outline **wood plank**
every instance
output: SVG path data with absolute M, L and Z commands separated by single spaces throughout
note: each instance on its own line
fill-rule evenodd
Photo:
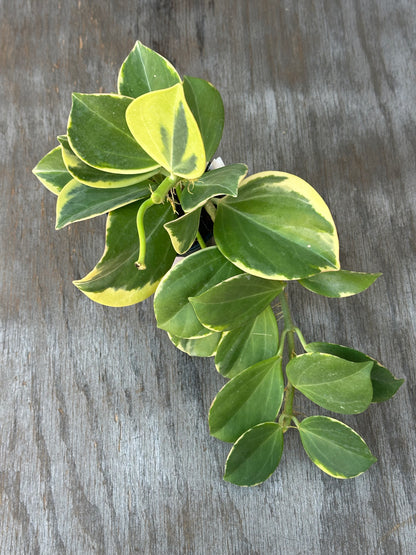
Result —
M 415 552 L 415 346 L 415 146 L 415 4 L 406 0 L 330 1 L 296 2 L 267 0 L 224 2 L 217 0 L 144 2 L 20 0 L 0 3 L 0 175 L 2 196 L 0 226 L 0 357 L 0 553 L 240 553 L 411 553 Z M 65 130 L 72 92 L 115 91 L 117 70 L 137 38 L 169 58 L 181 72 L 209 79 L 219 88 L 226 106 L 226 127 L 219 153 L 226 162 L 247 162 L 251 172 L 273 168 L 294 173 L 309 181 L 327 199 L 339 229 L 342 265 L 349 269 L 383 272 L 384 276 L 365 294 L 341 301 L 324 299 L 292 286 L 291 300 L 295 316 L 307 339 L 346 343 L 380 358 L 395 374 L 408 380 L 394 399 L 346 421 L 362 434 L 379 460 L 365 475 L 351 481 L 337 481 L 321 473 L 306 458 L 295 434 L 287 434 L 284 457 L 275 475 L 261 487 L 246 490 L 221 481 L 228 446 L 209 437 L 206 415 L 212 398 L 224 382 L 209 359 L 193 360 L 175 349 L 155 325 L 151 300 L 123 310 L 94 305 L 70 284 L 92 268 L 103 249 L 103 219 L 82 223 L 54 232 L 54 199 L 31 175 L 32 166 L 56 144 L 55 137 Z M 295 404 L 300 413 L 317 413 L 318 409 L 299 397 Z

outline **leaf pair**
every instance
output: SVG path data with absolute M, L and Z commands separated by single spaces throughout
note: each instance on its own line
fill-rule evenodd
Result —
M 190 339 L 206 336 L 214 332 L 222 332 L 241 327 L 244 323 L 252 320 L 266 308 L 273 298 L 284 289 L 281 282 L 264 280 L 248 274 L 244 274 L 224 257 L 216 247 L 210 247 L 191 255 L 175 266 L 163 279 L 155 295 L 154 306 L 158 326 L 173 336 Z
M 328 417 L 320 416 L 312 416 L 303 420 L 298 427 L 303 446 L 310 459 L 323 471 L 333 477 L 343 479 L 356 477 L 363 473 L 377 460 L 371 453 L 363 439 L 349 427 L 341 422 Z M 283 431 L 281 426 L 274 422 L 266 422 L 253 427 L 240 437 L 230 452 L 226 464 L 224 479 L 237 485 L 248 486 L 258 485 L 266 480 L 278 466 L 283 450 Z

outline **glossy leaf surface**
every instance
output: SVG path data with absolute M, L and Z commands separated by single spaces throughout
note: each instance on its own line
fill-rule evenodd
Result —
M 196 210 L 184 215 L 169 223 L 165 224 L 165 228 L 169 235 L 174 248 L 178 254 L 184 254 L 190 249 L 195 240 L 199 226 L 201 209 Z
M 137 41 L 135 45 L 121 66 L 118 78 L 118 90 L 120 94 L 134 98 L 151 91 L 167 88 L 172 86 L 180 82 L 180 77 L 171 63 L 159 54 Z
M 234 329 L 251 320 L 261 313 L 284 288 L 284 283 L 272 280 L 265 280 L 249 274 L 244 273 L 230 278 L 214 286 L 198 296 L 190 297 L 190 301 L 198 318 L 205 327 L 215 331 L 225 331 Z
M 126 121 L 133 136 L 151 158 L 157 161 L 159 165 L 166 169 L 169 173 L 189 179 L 195 179 L 202 175 L 205 170 L 206 162 L 204 146 L 199 128 L 191 111 L 186 102 L 182 84 L 177 84 L 170 88 L 151 92 L 137 98 L 128 106 L 126 113 Z
M 206 336 L 191 339 L 181 338 L 168 334 L 170 339 L 175 346 L 179 349 L 191 356 L 208 357 L 213 356 L 216 352 L 222 334 L 214 332 Z
M 347 297 L 360 293 L 369 287 L 382 274 L 378 273 L 369 273 L 355 272 L 342 270 L 331 271 L 318 274 L 309 278 L 300 280 L 299 283 L 308 290 L 323 296 L 335 298 Z
M 94 217 L 116 209 L 146 197 L 150 194 L 149 188 L 150 182 L 145 182 L 128 187 L 104 189 L 98 189 L 84 185 L 73 179 L 63 188 L 58 197 L 56 209 L 56 229 L 59 229 L 69 224 Z
M 301 422 L 299 428 L 300 435 L 303 446 L 310 459 L 322 470 L 333 477 L 343 479 L 356 477 L 364 472 L 377 460 L 371 453 L 363 439 L 353 430 L 343 423 L 331 418 L 322 416 L 311 416 Z
M 72 180 L 72 176 L 68 171 L 64 163 L 62 155 L 62 149 L 60 145 L 52 150 L 42 158 L 33 170 L 34 174 L 45 187 L 51 192 L 56 195 L 58 195 L 65 185 Z
M 269 306 L 255 318 L 242 327 L 237 328 L 223 335 L 216 353 L 215 362 L 217 370 L 224 376 L 231 379 L 242 371 L 258 362 L 272 357 L 276 354 L 278 346 L 278 329 L 276 320 L 272 310 Z
M 372 402 L 382 402 L 391 398 L 397 391 L 403 383 L 404 379 L 396 379 L 389 370 L 380 363 L 371 357 L 359 351 L 341 345 L 322 342 L 314 342 L 306 345 L 305 350 L 309 352 L 327 353 L 352 362 L 373 362 L 374 364 L 371 373 L 371 379 L 373 390 Z
M 243 164 L 234 164 L 206 172 L 199 178 L 193 182 L 187 182 L 182 192 L 181 205 L 185 212 L 189 212 L 201 207 L 210 199 L 216 196 L 223 195 L 237 196 L 238 186 L 247 172 L 247 167 Z
M 172 210 L 169 204 L 154 206 L 145 213 L 144 223 L 147 240 L 147 269 L 139 271 L 135 265 L 139 251 L 139 242 L 136 224 L 136 216 L 140 203 L 134 203 L 118 209 L 110 213 L 107 220 L 106 239 L 106 247 L 102 257 L 95 268 L 83 279 L 73 282 L 79 289 L 95 302 L 110 306 L 125 306 L 137 303 L 149 297 L 155 290 L 161 278 L 168 270 L 172 264 L 175 257 L 175 252 L 171 245 L 169 237 L 162 225 L 174 217 Z
M 212 404 L 209 413 L 209 425 L 211 435 L 223 441 L 234 442 L 245 432 L 254 426 L 263 422 L 273 421 L 277 416 L 283 399 L 284 387 L 281 357 L 275 357 L 260 362 L 243 371 L 231 380 L 219 391 Z
M 139 145 L 130 132 L 125 119 L 126 110 L 133 99 L 124 96 L 105 94 L 86 94 L 74 93 L 72 107 L 69 119 L 67 136 L 71 148 L 78 157 L 87 164 L 101 170 L 113 173 L 123 173 L 130 174 L 145 173 L 157 169 L 160 165 L 149 157 L 149 156 Z
M 224 123 L 224 106 L 220 95 L 216 88 L 210 83 L 203 79 L 193 77 L 185 76 L 183 83 L 184 92 L 187 103 L 191 110 L 199 127 L 205 148 L 206 160 L 209 161 L 215 152 L 221 139 Z
M 158 169 L 146 173 L 136 174 L 117 174 L 99 170 L 90 166 L 77 157 L 70 147 L 69 142 L 66 136 L 59 136 L 58 139 L 62 148 L 62 155 L 66 168 L 73 177 L 82 184 L 97 188 L 114 188 L 127 187 L 141 182 L 147 180 L 156 173 Z
M 191 338 L 209 335 L 211 332 L 200 323 L 189 300 L 189 297 L 198 295 L 220 282 L 240 272 L 237 268 L 224 258 L 216 247 L 208 247 L 189 256 L 174 266 L 162 280 L 155 295 L 154 308 L 158 327 L 177 337 Z
M 283 431 L 281 426 L 274 422 L 267 422 L 258 425 L 245 432 L 237 441 L 231 450 L 227 459 L 225 470 L 224 479 L 225 480 L 240 486 L 255 486 L 265 481 L 276 469 L 280 461 L 283 450 Z
M 308 353 L 296 357 L 288 363 L 286 370 L 289 381 L 302 393 L 313 402 L 326 409 L 343 414 L 357 414 L 367 409 L 371 402 L 373 394 L 370 373 L 374 362 L 354 363 L 329 354 L 313 353 Z
M 219 201 L 215 222 L 214 231 L 215 240 L 222 254 L 244 271 L 260 277 L 279 280 L 287 280 L 304 278 L 320 272 L 339 268 L 338 252 L 339 248 L 337 235 L 333 219 L 325 202 L 311 186 L 298 177 L 282 172 L 263 172 L 249 177 L 241 183 L 237 198 L 225 197 Z

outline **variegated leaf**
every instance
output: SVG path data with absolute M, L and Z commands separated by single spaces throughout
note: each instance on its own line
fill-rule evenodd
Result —
M 128 107 L 126 113 L 126 120 L 130 130 L 135 139 L 147 153 L 171 174 L 190 179 L 195 179 L 204 173 L 206 164 L 204 145 L 199 128 L 191 111 L 186 102 L 182 85 L 181 83 L 166 89 L 150 92 L 135 99 Z

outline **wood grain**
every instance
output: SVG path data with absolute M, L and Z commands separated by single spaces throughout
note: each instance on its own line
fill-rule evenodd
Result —
M 0 175 L 2 196 L 0 226 L 0 351 L 0 553 L 298 554 L 415 553 L 415 466 L 415 241 L 416 175 L 414 2 L 403 0 L 317 0 L 293 2 L 288 0 L 164 0 L 156 1 L 86 0 L 0 1 Z M 103 220 L 85 222 L 54 232 L 54 197 L 39 185 L 30 170 L 65 130 L 72 92 L 115 91 L 117 69 L 137 39 L 164 54 L 184 73 L 210 79 L 220 90 L 226 106 L 226 127 L 220 151 L 225 162 L 247 162 L 251 171 L 277 169 L 295 173 L 313 184 L 329 203 L 340 233 L 342 265 L 349 270 L 382 271 L 384 275 L 367 293 L 345 300 L 326 300 L 295 287 L 290 291 L 295 317 L 307 339 L 346 343 L 380 358 L 395 374 L 407 379 L 396 398 L 347 421 L 364 436 L 379 460 L 365 475 L 351 481 L 337 481 L 321 473 L 305 458 L 297 437 L 287 434 L 285 454 L 276 475 L 260 488 L 241 489 L 220 480 L 228 447 L 209 436 L 206 416 L 211 401 L 223 382 L 209 359 L 194 360 L 177 351 L 155 326 L 151 301 L 121 310 L 94 305 L 70 284 L 93 267 L 103 248 Z M 296 408 L 309 414 L 318 410 L 298 398 Z

